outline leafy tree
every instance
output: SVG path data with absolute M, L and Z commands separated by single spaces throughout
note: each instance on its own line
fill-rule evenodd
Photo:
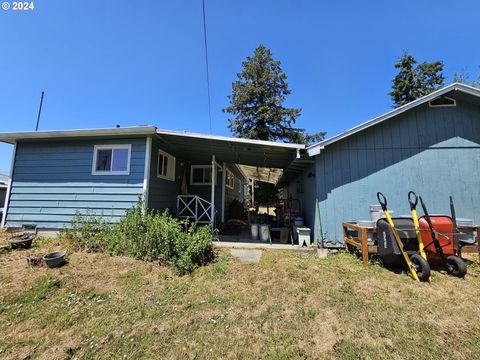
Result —
M 280 62 L 273 59 L 271 51 L 261 44 L 255 50 L 253 56 L 249 56 L 242 64 L 243 70 L 237 74 L 238 79 L 232 85 L 232 93 L 229 97 L 230 105 L 222 111 L 232 114 L 235 118 L 229 119 L 229 128 L 235 136 L 252 139 L 301 143 L 308 143 L 320 140 L 324 137 L 325 133 L 307 134 L 304 129 L 294 127 L 296 120 L 301 114 L 301 108 L 288 108 L 283 105 L 287 95 L 291 93 L 287 81 L 287 77 L 280 66 Z
M 437 61 L 430 63 L 425 62 L 418 64 L 414 57 L 406 51 L 395 65 L 395 68 L 400 69 L 399 72 L 392 81 L 392 92 L 389 93 L 394 103 L 394 107 L 399 107 L 428 94 L 438 89 L 444 85 L 443 67 L 444 65 L 442 61 Z

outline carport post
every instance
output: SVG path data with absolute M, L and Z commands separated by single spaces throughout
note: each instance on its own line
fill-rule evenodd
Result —
M 212 232 L 213 230 L 214 225 L 215 207 L 215 192 L 216 164 L 215 155 L 212 155 L 212 165 L 211 184 L 211 214 Z
M 221 212 L 221 222 L 224 223 L 225 221 L 225 196 L 226 188 L 225 190 L 226 180 L 226 164 L 227 163 L 223 162 L 222 167 L 222 202 L 221 207 L 222 205 Z

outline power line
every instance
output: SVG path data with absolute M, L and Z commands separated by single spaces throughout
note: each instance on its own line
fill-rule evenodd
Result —
M 208 103 L 209 121 L 210 133 L 212 133 L 212 125 L 211 104 L 210 86 L 209 71 L 208 51 L 207 40 L 207 32 L 206 21 L 205 4 L 205 0 L 202 0 L 203 25 L 204 39 L 205 56 L 206 72 L 207 85 Z

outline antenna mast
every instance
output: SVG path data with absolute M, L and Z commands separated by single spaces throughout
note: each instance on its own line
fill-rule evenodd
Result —
M 42 91 L 41 96 L 39 107 L 37 118 L 36 127 L 35 131 L 38 131 L 40 118 L 41 114 L 42 106 L 43 105 L 44 91 Z

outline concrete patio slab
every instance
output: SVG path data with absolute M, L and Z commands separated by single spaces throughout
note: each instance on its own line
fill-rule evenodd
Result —
M 241 262 L 246 263 L 258 263 L 260 260 L 262 256 L 262 251 L 260 250 L 235 249 L 234 249 L 231 249 L 230 252 L 235 259 Z

